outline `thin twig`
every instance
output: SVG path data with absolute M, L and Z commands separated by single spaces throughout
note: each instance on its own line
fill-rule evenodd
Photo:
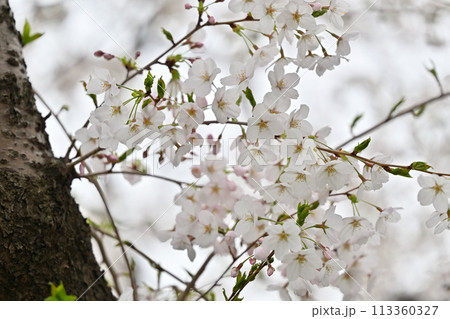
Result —
M 228 121 L 224 123 L 221 123 L 216 120 L 211 120 L 209 121 L 205 121 L 201 124 L 207 125 L 214 124 L 227 124 L 244 125 L 248 125 L 248 123 L 247 122 L 237 121 Z
M 190 292 L 191 289 L 195 288 L 195 285 L 200 276 L 201 276 L 209 263 L 215 255 L 213 251 L 207 258 L 205 261 L 196 273 L 192 278 L 193 279 L 189 282 L 181 296 L 177 299 L 181 301 L 182 301 L 186 299 L 186 298 Z
M 106 252 L 101 238 L 93 231 L 91 231 L 91 235 L 96 241 L 103 259 L 103 261 L 106 265 L 108 268 L 111 263 L 108 257 Z M 115 270 L 111 267 L 108 269 L 111 274 L 114 283 L 114 287 L 119 297 L 121 294 L 121 290 L 119 285 L 119 281 L 117 277 Z
M 171 178 L 159 175 L 155 175 L 141 172 L 137 171 L 111 171 L 109 170 L 107 171 L 96 172 L 92 173 L 83 175 L 79 175 L 80 178 L 89 178 L 103 175 L 116 174 L 120 174 L 137 175 L 155 178 L 163 180 L 177 184 L 181 188 L 185 185 L 190 185 L 191 183 L 179 181 Z
M 137 295 L 137 287 L 133 269 L 132 268 L 128 259 L 124 245 L 122 241 L 116 225 L 113 218 L 107 202 L 106 196 L 97 180 L 94 178 L 89 178 L 90 182 L 94 184 L 103 202 L 108 216 L 113 227 L 113 230 L 119 242 L 120 247 L 126 263 L 129 273 L 130 280 L 133 291 L 133 300 L 138 300 Z
M 103 149 L 98 147 L 98 148 L 95 149 L 85 154 L 78 158 L 74 161 L 70 163 L 67 164 L 67 169 L 69 169 L 80 163 L 88 158 L 93 155 L 94 155 L 99 152 L 103 150 Z
M 36 96 L 43 104 L 49 111 L 50 113 L 56 120 L 65 134 L 68 138 L 71 143 L 73 143 L 74 139 L 72 137 L 68 132 L 66 128 L 62 122 L 59 118 L 58 114 L 56 114 L 46 102 L 43 98 L 37 91 L 33 89 L 33 91 Z
M 152 267 L 161 272 L 165 273 L 179 282 L 184 285 L 187 285 L 188 283 L 181 279 L 181 278 L 174 274 L 170 271 L 164 268 L 149 256 L 139 249 L 136 246 L 129 242 L 125 241 L 124 244 L 129 247 L 142 257 L 147 260 L 147 261 Z M 118 240 L 115 236 L 99 228 L 94 225 L 90 225 L 93 229 L 113 239 Z M 197 288 L 193 287 L 192 289 L 196 291 L 199 295 L 203 294 Z M 209 300 L 207 298 L 203 297 L 201 297 L 205 300 Z
M 231 262 L 219 277 L 210 287 L 209 289 L 196 299 L 197 301 L 201 299 L 201 298 L 205 298 L 210 291 L 215 287 L 216 287 L 218 283 L 225 275 L 236 261 L 239 259 L 246 253 L 255 245 L 257 241 L 256 241 L 252 243 L 246 248 L 246 249 L 237 256 L 233 258 L 232 262 Z
M 450 173 L 444 173 L 436 172 L 425 170 L 415 169 L 410 165 L 404 165 L 390 164 L 378 162 L 367 158 L 362 157 L 358 155 L 344 151 L 340 151 L 321 147 L 317 147 L 317 149 L 323 151 L 334 154 L 338 156 L 343 156 L 352 157 L 366 164 L 377 165 L 381 167 L 388 172 L 393 168 L 401 168 L 401 169 L 417 171 L 423 173 L 431 174 L 441 176 L 450 176 Z
M 262 262 L 256 270 L 248 276 L 245 282 L 242 286 L 227 299 L 230 301 L 236 301 L 239 295 L 249 282 L 253 281 L 262 269 L 267 265 L 268 265 L 268 261 L 271 259 L 274 254 L 274 251 L 272 251 L 269 255 L 264 262 Z
M 417 109 L 423 106 L 450 96 L 450 92 L 447 92 L 435 97 L 429 99 L 423 102 L 414 105 L 400 112 L 393 116 L 390 114 L 386 118 L 386 119 L 358 134 L 337 146 L 336 149 L 340 149 L 344 146 L 353 141 L 361 137 L 366 135 L 371 132 L 386 124 L 395 119 L 410 113 L 412 113 Z
M 207 22 L 203 24 L 199 24 L 192 30 L 179 40 L 175 42 L 166 50 L 158 56 L 153 60 L 144 66 L 144 67 L 130 75 L 120 84 L 123 85 L 133 78 L 138 74 L 142 74 L 144 70 L 148 70 L 153 65 L 160 62 L 158 61 L 168 53 L 190 37 L 195 33 L 201 29 L 208 26 L 223 25 L 232 25 L 236 23 L 247 21 L 260 21 L 252 18 L 248 16 L 245 18 L 232 21 L 217 22 L 213 24 Z

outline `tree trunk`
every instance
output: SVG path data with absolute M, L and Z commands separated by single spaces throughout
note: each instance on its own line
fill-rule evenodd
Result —
M 32 89 L 26 74 L 26 66 L 22 56 L 21 38 L 15 27 L 15 22 L 7 0 L 0 0 L 0 300 L 42 300 L 50 295 L 49 281 L 58 284 L 62 281 L 68 294 L 80 296 L 102 275 L 92 251 L 89 228 L 70 194 L 70 188 L 74 172 L 66 169 L 66 163 L 53 156 L 45 128 L 45 122 L 36 108 Z M 83 296 L 81 300 L 114 300 L 113 296 L 102 276 Z

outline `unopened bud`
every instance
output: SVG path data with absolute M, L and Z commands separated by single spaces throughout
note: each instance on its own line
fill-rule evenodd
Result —
M 256 259 L 254 258 L 250 258 L 249 261 L 250 264 L 253 265 L 256 263 Z
M 273 275 L 274 271 L 275 273 L 275 269 L 276 268 L 272 267 L 269 263 L 267 271 L 267 275 L 269 276 Z
M 192 8 L 191 4 L 187 3 L 185 5 L 185 9 L 188 10 Z
M 315 3 L 310 3 L 311 8 L 312 6 L 313 11 L 320 11 L 322 7 L 322 4 L 317 2 L 313 2 Z
M 214 17 L 212 16 L 208 16 L 208 22 L 211 24 L 215 24 L 216 22 Z
M 231 277 L 236 278 L 238 276 L 239 272 L 239 271 L 238 267 L 233 267 L 231 270 Z
M 111 54 L 107 53 L 106 52 L 103 56 L 106 60 L 110 60 L 114 58 L 115 56 Z
M 103 51 L 99 50 L 94 52 L 94 56 L 98 57 L 102 57 L 105 53 Z

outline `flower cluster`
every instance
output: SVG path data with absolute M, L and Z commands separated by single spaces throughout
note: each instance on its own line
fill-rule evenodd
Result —
M 386 223 L 400 220 L 398 208 L 380 208 L 374 205 L 379 217 L 374 220 L 361 216 L 358 210 L 365 193 L 379 190 L 389 180 L 389 157 L 382 155 L 363 160 L 355 156 L 364 148 L 356 149 L 345 156 L 326 145 L 326 139 L 331 130 L 327 126 L 316 131 L 307 119 L 310 110 L 307 105 L 298 103 L 299 68 L 314 70 L 320 76 L 337 66 L 350 52 L 349 42 L 356 34 L 348 33 L 339 36 L 330 30 L 343 28 L 343 17 L 349 7 L 342 1 L 331 0 L 231 0 L 227 5 L 232 12 L 246 14 L 245 23 L 251 23 L 252 27 L 230 23 L 235 33 L 247 42 L 251 55 L 244 61 L 231 62 L 228 75 L 223 76 L 214 59 L 186 56 L 169 56 L 166 63 L 172 76 L 166 88 L 165 82 L 148 72 L 143 89 L 132 89 L 117 84 L 107 71 L 98 71 L 86 86 L 88 94 L 105 94 L 103 103 L 91 113 L 89 126 L 78 131 L 76 137 L 81 143 L 81 153 L 85 154 L 97 148 L 115 151 L 120 143 L 130 148 L 159 144 L 157 155 L 160 163 L 167 159 L 175 166 L 197 156 L 200 164 L 191 168 L 193 176 L 205 182 L 186 184 L 174 200 L 180 208 L 173 228 L 161 234 L 161 239 L 170 240 L 173 249 L 186 250 L 191 261 L 195 258 L 197 248 L 213 247 L 217 254 L 230 254 L 234 257 L 241 246 L 249 247 L 250 263 L 268 264 L 268 274 L 272 275 L 276 267 L 287 282 L 278 289 L 290 288 L 297 295 L 304 296 L 311 292 L 312 284 L 321 287 L 332 285 L 340 288 L 346 298 L 360 298 L 361 287 L 374 278 L 372 257 L 367 253 L 368 247 L 378 244 L 387 230 Z M 436 211 L 427 224 L 438 232 L 450 227 L 449 203 L 450 183 L 447 178 L 435 176 L 420 176 L 419 183 L 423 188 L 417 197 L 422 205 L 433 205 Z M 238 125 L 242 130 L 231 145 L 238 162 L 231 164 L 230 158 L 224 155 L 226 148 L 221 134 L 217 139 L 199 133 L 208 124 Z M 270 89 L 260 101 L 256 101 L 250 88 L 257 68 L 270 68 L 267 79 Z M 352 214 L 339 213 L 335 200 L 348 199 L 354 210 Z M 256 45 L 244 34 L 254 29 L 266 43 Z M 321 41 L 327 36 L 335 40 L 336 49 L 334 55 Z M 189 53 L 202 46 L 188 37 L 181 45 L 189 46 Z M 184 82 L 180 76 L 180 62 L 191 63 Z M 131 89 L 132 97 L 124 102 L 118 93 Z M 294 47 L 295 56 L 287 56 L 286 46 Z M 208 25 L 216 23 L 214 17 L 208 16 Z M 208 152 L 199 151 L 205 140 Z M 240 267 L 233 270 L 234 275 L 238 276 Z

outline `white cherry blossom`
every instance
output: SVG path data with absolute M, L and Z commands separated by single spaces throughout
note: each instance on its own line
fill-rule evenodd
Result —
M 184 92 L 193 92 L 199 97 L 204 97 L 209 94 L 211 90 L 211 86 L 216 76 L 220 73 L 220 69 L 217 67 L 215 62 L 210 58 L 203 60 L 195 60 L 188 72 L 189 78 L 185 81 L 184 86 Z
M 417 198 L 421 205 L 431 205 L 432 203 L 437 212 L 444 213 L 449 209 L 450 185 L 450 181 L 444 177 L 432 175 L 429 176 L 421 175 L 418 178 L 418 183 L 422 188 L 419 192 Z

